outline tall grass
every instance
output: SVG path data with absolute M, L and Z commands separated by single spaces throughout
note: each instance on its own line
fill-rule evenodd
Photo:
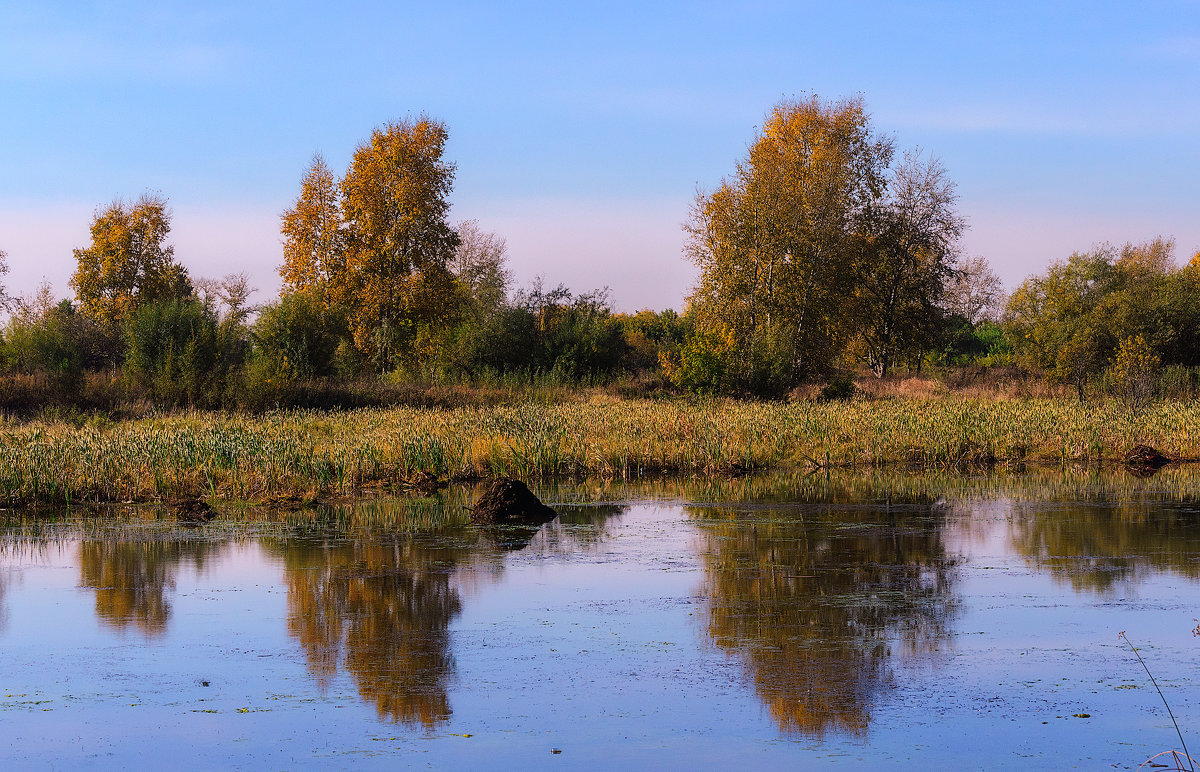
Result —
M 1035 461 L 1067 465 L 1113 461 L 1137 443 L 1150 444 L 1173 458 L 1200 459 L 1200 403 L 1164 402 L 1134 414 L 1113 401 L 1081 404 L 1070 399 L 974 400 L 960 398 L 867 400 L 844 403 L 772 403 L 717 400 L 674 402 L 595 397 L 588 401 L 453 408 L 372 408 L 338 412 L 284 411 L 255 416 L 195 412 L 112 423 L 42 421 L 0 424 L 0 502 L 9 506 L 42 503 L 147 501 L 182 495 L 256 502 L 282 496 L 352 497 L 367 488 L 403 487 L 404 481 L 425 473 L 443 478 L 510 474 L 530 479 L 591 475 L 628 478 L 657 473 L 717 474 L 742 469 L 910 464 L 932 467 Z

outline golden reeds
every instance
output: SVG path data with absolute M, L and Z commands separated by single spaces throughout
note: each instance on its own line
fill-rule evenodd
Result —
M 96 425 L 36 422 L 0 424 L 0 502 L 10 506 L 39 503 L 148 501 L 183 495 L 256 502 L 279 496 L 353 496 L 368 488 L 393 486 L 424 472 L 443 478 L 513 474 L 527 479 L 590 475 L 630 478 L 653 473 L 718 474 L 742 469 L 907 464 L 944 468 L 1010 462 L 1101 463 L 1118 459 L 1137 443 L 1149 444 L 1175 459 L 1200 459 L 1200 402 L 1162 402 L 1134 414 L 1115 402 L 1080 403 L 1070 399 L 979 400 L 944 397 L 936 399 L 863 400 L 846 403 L 766 403 L 718 399 L 689 402 L 608 399 L 585 402 L 438 409 L 422 408 L 365 409 L 341 412 L 289 411 L 256 416 L 198 412 Z

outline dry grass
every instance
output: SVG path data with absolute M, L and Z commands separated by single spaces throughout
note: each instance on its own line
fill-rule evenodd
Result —
M 1068 385 L 1048 383 L 1043 377 L 1023 372 L 1015 368 L 988 368 L 979 366 L 947 367 L 936 375 L 907 374 L 893 375 L 880 379 L 867 375 L 855 379 L 856 388 L 863 394 L 875 399 L 936 399 L 951 396 L 964 399 L 1048 399 L 1069 398 L 1075 393 Z
M 199 412 L 124 421 L 11 421 L 0 426 L 0 501 L 13 505 L 52 502 L 156 500 L 179 495 L 252 501 L 284 496 L 349 497 L 371 488 L 403 488 L 405 481 L 427 473 L 443 478 L 510 474 L 530 479 L 588 475 L 630 477 L 656 473 L 723 474 L 745 469 L 906 464 L 936 467 L 1040 461 L 1064 465 L 1100 463 L 1117 459 L 1136 444 L 1145 443 L 1176 459 L 1200 459 L 1200 402 L 1164 402 L 1134 414 L 1113 401 L 1081 404 L 1071 399 L 977 400 L 956 397 L 857 399 L 848 403 L 626 400 L 595 393 L 586 401 L 443 409 L 414 407 L 372 408 L 339 412 L 286 411 L 257 416 Z

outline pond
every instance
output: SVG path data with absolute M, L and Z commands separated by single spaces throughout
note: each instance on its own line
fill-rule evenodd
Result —
M 1162 701 L 1121 633 L 1138 646 L 1195 754 L 1200 748 L 1200 639 L 1193 634 L 1200 612 L 1200 474 L 1176 468 L 1144 480 L 1123 472 L 956 475 L 777 475 L 718 482 L 581 483 L 536 489 L 563 516 L 541 529 L 478 529 L 463 522 L 464 489 L 417 501 L 380 501 L 285 514 L 247 512 L 188 529 L 152 509 L 10 517 L 0 527 L 0 651 L 3 655 L 3 767 L 342 768 L 795 768 L 840 764 L 894 768 L 1132 768 L 1180 742 Z

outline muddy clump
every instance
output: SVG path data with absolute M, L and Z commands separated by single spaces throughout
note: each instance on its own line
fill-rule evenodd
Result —
M 1141 473 L 1145 475 L 1151 474 L 1171 461 L 1157 450 L 1147 445 L 1139 444 L 1132 448 L 1123 458 L 1125 466 L 1136 474 Z
M 183 524 L 200 524 L 208 522 L 217 517 L 218 512 L 203 500 L 196 498 L 178 498 L 167 503 L 172 515 Z
M 545 505 L 533 494 L 523 482 L 510 478 L 497 478 L 488 484 L 470 509 L 472 521 L 477 524 L 502 525 L 539 525 L 550 521 L 559 515 L 556 511 Z
M 440 489 L 446 486 L 446 483 L 427 471 L 423 471 L 410 478 L 403 481 L 402 486 L 415 493 L 422 496 L 432 496 Z

